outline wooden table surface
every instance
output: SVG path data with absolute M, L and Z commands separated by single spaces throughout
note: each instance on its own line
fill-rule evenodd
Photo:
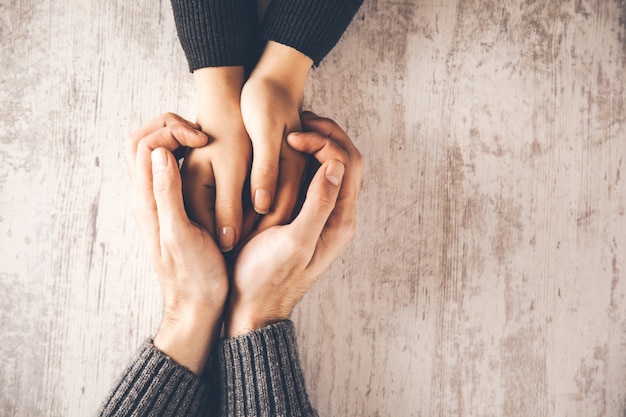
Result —
M 321 416 L 626 416 L 626 4 L 625 0 L 431 1 L 367 0 L 339 44 L 309 76 L 304 107 L 335 119 L 351 135 L 367 160 L 356 238 L 293 313 L 310 397 Z M 4 416 L 91 416 L 140 343 L 154 332 L 160 317 L 160 292 L 128 211 L 129 189 L 123 155 L 124 136 L 147 120 L 169 110 L 194 119 L 193 82 L 177 38 L 169 1 L 0 0 L 0 413 Z

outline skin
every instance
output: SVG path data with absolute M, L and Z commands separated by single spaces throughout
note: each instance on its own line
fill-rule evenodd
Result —
M 196 125 L 172 114 L 166 114 L 145 125 L 129 137 L 126 148 L 127 162 L 135 190 L 133 197 L 133 212 L 138 229 L 160 282 L 163 298 L 163 319 L 154 339 L 154 345 L 182 365 L 199 374 L 205 365 L 210 349 L 218 336 L 221 327 L 223 307 L 228 293 L 228 277 L 224 259 L 212 236 L 205 230 L 189 220 L 184 208 L 181 192 L 181 179 L 173 152 L 182 146 L 201 147 L 207 144 L 208 137 L 197 129 Z
M 201 129 L 211 140 L 209 144 L 199 149 L 192 149 L 187 154 L 182 168 L 184 201 L 190 217 L 213 235 L 223 251 L 230 251 L 241 237 L 243 217 L 242 196 L 244 184 L 250 168 L 252 155 L 252 146 L 241 117 L 240 98 L 244 80 L 244 68 L 239 67 L 226 67 L 205 68 L 194 71 L 194 76 L 198 100 L 198 111 L 197 122 Z
M 244 84 L 244 70 L 242 66 L 205 68 L 194 71 L 198 105 L 197 123 L 211 140 L 208 146 L 190 151 L 185 160 L 182 171 L 185 203 L 191 218 L 215 236 L 222 251 L 227 252 L 250 233 L 257 233 L 275 225 L 287 223 L 291 220 L 306 164 L 306 158 L 286 145 L 285 140 L 289 133 L 301 130 L 300 111 L 307 76 L 313 60 L 293 48 L 270 41 L 248 80 Z M 248 172 L 250 175 L 250 199 L 255 211 L 245 212 L 241 197 Z
M 230 283 L 224 258 L 209 232 L 191 221 L 187 216 L 183 202 L 181 177 L 173 153 L 183 146 L 202 148 L 210 139 L 194 124 L 172 114 L 166 114 L 150 122 L 129 137 L 126 150 L 128 164 L 134 186 L 133 210 L 140 233 L 158 276 L 163 295 L 163 318 L 154 340 L 154 345 L 178 363 L 200 375 L 225 318 L 226 337 L 234 337 L 288 318 L 299 299 L 314 284 L 351 239 L 355 231 L 356 203 L 362 180 L 363 164 L 361 156 L 348 137 L 334 122 L 305 112 L 302 121 L 306 133 L 292 133 L 287 138 L 288 145 L 296 151 L 310 154 L 321 164 L 309 185 L 306 198 L 297 217 L 287 225 L 270 227 L 259 233 L 243 246 L 235 261 Z
M 306 133 L 291 133 L 287 139 L 289 145 L 295 150 L 313 155 L 321 165 L 311 182 L 301 211 L 290 224 L 268 228 L 251 239 L 242 249 L 235 262 L 226 317 L 225 332 L 227 337 L 235 337 L 289 318 L 294 307 L 308 289 L 317 281 L 352 238 L 355 232 L 357 199 L 361 187 L 363 172 L 363 161 L 361 155 L 344 131 L 334 121 L 320 118 L 311 113 L 304 113 L 302 121 Z

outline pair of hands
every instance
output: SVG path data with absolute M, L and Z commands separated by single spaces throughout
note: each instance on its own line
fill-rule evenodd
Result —
M 225 260 L 211 233 L 190 220 L 185 210 L 182 194 L 184 187 L 175 156 L 182 147 L 199 148 L 206 146 L 211 140 L 197 125 L 173 114 L 166 114 L 148 123 L 130 136 L 127 142 L 127 161 L 134 186 L 133 212 L 141 235 L 158 276 L 163 293 L 164 317 L 154 340 L 155 346 L 182 365 L 198 374 L 202 372 L 212 346 L 219 334 L 224 319 L 226 337 L 234 337 L 275 322 L 287 319 L 296 303 L 337 257 L 354 234 L 357 198 L 362 182 L 363 164 L 361 155 L 342 129 L 331 120 L 320 118 L 311 113 L 304 113 L 301 119 L 305 133 L 291 133 L 285 137 L 290 151 L 312 155 L 321 165 L 310 182 L 304 203 L 297 217 L 287 225 L 270 227 L 257 234 L 243 246 L 234 262 L 230 281 Z
M 296 206 L 302 176 L 306 168 L 306 158 L 285 144 L 288 133 L 301 131 L 300 111 L 307 74 L 313 62 L 309 57 L 290 47 L 271 41 L 267 45 L 258 63 L 246 82 L 243 66 L 204 68 L 194 71 L 198 102 L 197 124 L 210 139 L 209 145 L 188 152 L 182 168 L 184 201 L 190 217 L 213 235 L 224 253 L 232 250 L 240 241 L 272 226 L 289 222 Z M 242 197 L 249 172 L 250 203 L 254 209 L 246 211 Z

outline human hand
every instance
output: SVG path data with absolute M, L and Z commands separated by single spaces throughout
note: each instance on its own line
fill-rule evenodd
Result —
M 207 230 L 217 241 L 222 251 L 227 252 L 233 248 L 242 235 L 242 220 L 243 216 L 242 199 L 243 187 L 250 167 L 252 147 L 241 117 L 240 98 L 244 75 L 243 67 L 214 67 L 194 70 L 198 107 L 197 122 L 201 129 L 211 140 L 207 146 L 188 151 L 181 169 L 185 206 L 191 219 Z
M 289 133 L 301 130 L 300 111 L 307 75 L 312 63 L 311 59 L 290 47 L 271 41 L 267 45 L 257 65 L 243 88 L 241 95 L 241 110 L 244 124 L 252 144 L 254 155 L 250 177 L 251 200 L 256 211 L 264 215 L 256 226 L 255 234 L 273 225 L 288 223 L 291 220 L 298 196 L 302 177 L 306 167 L 306 159 L 299 153 L 287 146 L 285 139 Z
M 226 337 L 234 337 L 288 318 L 297 302 L 330 265 L 354 235 L 357 199 L 361 185 L 363 172 L 363 163 L 361 155 L 344 131 L 334 121 L 317 117 L 311 113 L 303 113 L 303 126 L 308 132 L 290 134 L 287 139 L 290 146 L 295 150 L 313 155 L 322 164 L 311 181 L 302 209 L 292 223 L 267 229 L 254 237 L 244 245 L 235 261 L 225 323 Z
M 127 161 L 135 192 L 133 196 L 133 212 L 140 234 L 159 279 L 163 297 L 163 318 L 154 340 L 155 346 L 180 364 L 198 374 L 202 372 L 212 345 L 217 337 L 221 327 L 223 308 L 228 293 L 228 277 L 224 259 L 210 234 L 189 220 L 185 212 L 181 191 L 181 180 L 177 162 L 172 153 L 182 146 L 201 147 L 207 144 L 208 136 L 197 130 L 198 126 L 170 112 L 150 122 L 129 136 L 126 145 Z

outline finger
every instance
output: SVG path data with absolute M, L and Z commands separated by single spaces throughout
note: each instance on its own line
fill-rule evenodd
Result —
M 186 124 L 194 129 L 199 129 L 199 126 L 197 124 L 187 120 L 174 113 L 166 113 L 160 116 L 159 116 L 148 122 L 143 125 L 129 136 L 129 139 L 133 139 L 137 142 L 142 138 L 155 131 L 163 127 L 170 126 L 177 123 L 181 123 Z
M 135 186 L 135 190 L 143 199 L 148 200 L 152 199 L 153 190 L 152 185 L 151 157 L 152 151 L 159 147 L 163 147 L 169 151 L 173 151 L 179 147 L 181 142 L 197 142 L 200 138 L 195 130 L 184 124 L 179 124 L 181 123 L 159 129 L 144 137 L 138 142 L 135 148 L 127 152 L 127 158 Z
M 277 188 L 272 210 L 260 220 L 255 231 L 260 232 L 270 227 L 277 225 L 283 225 L 288 223 L 292 220 L 299 196 L 303 177 L 306 170 L 307 163 L 307 159 L 305 155 L 284 144 L 280 164 Z
M 291 133 L 287 138 L 288 144 L 297 151 L 303 152 L 314 155 L 321 164 L 334 159 L 344 164 L 346 168 L 345 176 L 339 197 L 340 200 L 357 198 L 362 182 L 362 172 L 363 168 L 360 153 L 355 153 L 351 154 L 337 142 L 331 138 L 317 132 L 306 132 L 302 133 Z
M 269 212 L 274 198 L 278 176 L 279 168 L 279 161 L 284 131 L 284 127 L 276 129 L 272 126 L 264 126 L 260 131 L 250 130 L 248 131 L 253 147 L 253 158 L 250 183 L 251 183 L 251 196 L 254 208 L 260 214 L 265 214 Z
M 311 182 L 303 207 L 296 219 L 291 223 L 290 227 L 296 235 L 296 239 L 313 250 L 314 250 L 324 227 L 335 206 L 346 168 L 340 161 L 335 160 L 331 160 L 322 165 Z
M 162 148 L 157 148 L 151 154 L 154 197 L 156 204 L 161 244 L 163 249 L 163 244 L 174 241 L 179 241 L 181 234 L 181 226 L 188 225 L 188 219 L 186 215 L 183 203 L 181 189 L 181 179 L 176 161 L 171 153 Z
M 241 235 L 243 216 L 242 199 L 243 187 L 248 171 L 248 161 L 245 159 L 236 159 L 232 161 L 213 161 L 213 167 L 215 174 L 216 193 L 215 200 L 215 221 L 217 229 L 218 241 L 220 247 L 222 251 L 227 252 L 233 249 Z
M 321 117 L 309 111 L 304 111 L 301 116 L 301 120 L 304 131 L 312 131 L 317 132 L 334 140 L 349 153 L 360 153 L 345 131 L 334 121 L 328 118 Z
M 184 205 L 189 218 L 206 230 L 215 238 L 215 205 L 216 191 L 214 174 L 211 162 L 200 163 L 190 154 L 185 160 L 181 170 L 181 174 L 184 179 L 182 186 L 183 192 Z
M 203 133 L 193 128 L 187 120 L 179 121 L 170 117 L 163 121 L 161 127 L 155 128 L 157 119 L 148 123 L 150 129 L 143 127 L 136 132 L 130 135 L 126 143 L 126 154 L 127 164 L 131 175 L 134 175 L 136 158 L 139 146 L 143 143 L 146 148 L 150 152 L 158 147 L 163 147 L 172 152 L 181 146 L 198 147 L 206 145 L 208 141 L 208 137 Z
M 143 243 L 151 259 L 154 261 L 158 260 L 160 256 L 160 249 L 159 228 L 156 205 L 153 195 L 148 201 L 136 193 L 134 193 L 131 200 L 133 216 Z

